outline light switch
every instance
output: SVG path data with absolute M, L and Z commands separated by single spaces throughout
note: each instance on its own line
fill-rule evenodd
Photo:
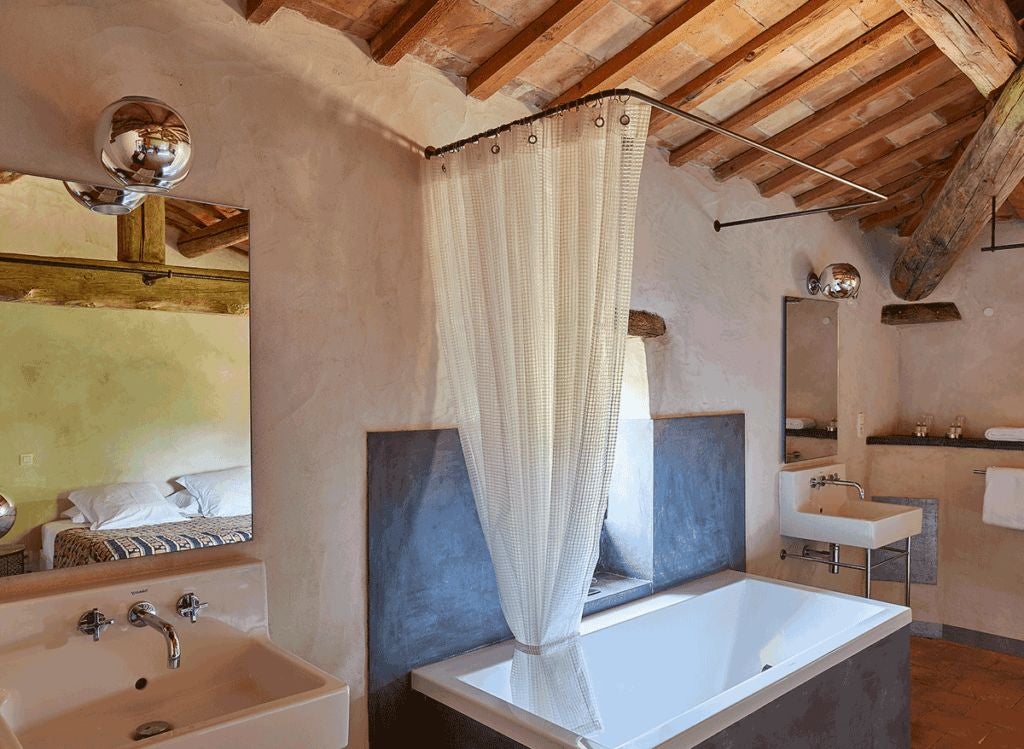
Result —
M 858 412 L 856 420 L 856 433 L 858 438 L 864 437 L 865 429 L 865 416 L 864 412 Z
M 27 453 L 19 455 L 19 466 L 34 466 L 34 454 Z

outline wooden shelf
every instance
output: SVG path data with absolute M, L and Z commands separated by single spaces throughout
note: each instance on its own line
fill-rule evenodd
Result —
M 947 447 L 966 449 L 976 449 L 1024 451 L 1024 442 L 1018 441 L 997 441 L 980 438 L 970 438 L 950 439 L 946 437 L 917 437 L 909 435 L 887 435 L 885 436 L 871 436 L 867 438 L 867 445 L 889 445 L 912 446 Z
M 839 432 L 818 428 L 813 429 L 786 429 L 785 433 L 787 437 L 799 437 L 820 439 L 833 440 L 837 440 Z

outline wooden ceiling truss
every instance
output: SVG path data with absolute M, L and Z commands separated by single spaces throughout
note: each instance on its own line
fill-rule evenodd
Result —
M 711 169 L 719 181 L 741 176 L 754 182 L 765 196 L 792 195 L 800 214 L 851 199 L 850 191 L 821 173 L 830 172 L 892 197 L 890 204 L 833 211 L 834 218 L 857 220 L 864 229 L 892 227 L 911 240 L 893 272 L 893 290 L 911 300 L 925 297 L 989 218 L 993 193 L 1003 216 L 1024 218 L 1024 139 L 1014 125 L 1024 120 L 1018 108 L 1017 69 L 1024 57 L 1024 35 L 1017 20 L 1024 12 L 1023 0 L 717 0 L 248 0 L 245 13 L 251 22 L 265 23 L 283 8 L 365 40 L 374 59 L 389 65 L 410 54 L 466 81 L 466 93 L 481 100 L 500 92 L 541 110 L 612 88 L 629 88 L 748 140 L 682 120 L 663 108 L 651 114 L 650 143 L 666 150 L 673 165 L 697 164 Z M 777 153 L 782 152 L 821 171 L 805 170 Z M 956 222 L 953 208 L 968 206 L 966 220 Z

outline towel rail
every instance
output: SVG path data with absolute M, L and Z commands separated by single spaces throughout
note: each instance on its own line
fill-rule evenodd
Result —
M 986 475 L 987 473 L 987 469 L 974 469 L 973 468 L 972 473 L 976 475 Z

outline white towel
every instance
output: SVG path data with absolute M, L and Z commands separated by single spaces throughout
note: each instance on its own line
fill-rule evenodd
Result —
M 986 488 L 983 506 L 983 522 L 987 524 L 1022 530 L 1024 530 L 1024 469 L 989 467 L 986 472 Z
M 985 430 L 985 438 L 994 441 L 1024 441 L 1024 427 L 994 427 Z
M 813 428 L 817 425 L 814 419 L 803 417 L 787 417 L 785 423 L 786 429 L 808 429 Z

